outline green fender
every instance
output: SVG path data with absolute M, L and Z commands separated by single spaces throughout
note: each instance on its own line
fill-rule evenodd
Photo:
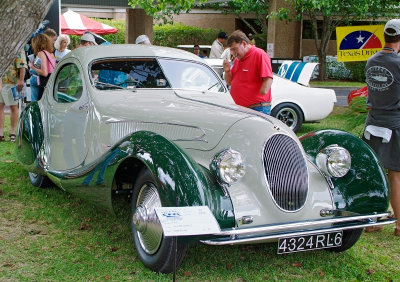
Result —
M 388 197 L 389 188 L 387 179 L 384 170 L 372 149 L 364 142 L 359 138 L 349 133 L 338 130 L 319 130 L 321 131 L 311 132 L 299 138 L 309 159 L 316 165 L 316 157 L 320 150 L 332 144 L 336 144 L 347 149 L 351 155 L 351 168 L 347 175 L 341 178 L 331 178 L 334 187 L 332 192 L 335 208 L 339 210 L 352 212 L 361 214 L 375 212 L 385 212 L 388 208 Z
M 128 158 L 133 158 L 142 162 L 152 173 L 157 184 L 161 201 L 164 207 L 183 206 L 199 206 L 204 205 L 208 206 L 222 228 L 234 227 L 235 222 L 233 208 L 230 198 L 224 195 L 223 191 L 210 171 L 200 166 L 195 162 L 181 149 L 172 142 L 157 134 L 145 131 L 140 131 L 132 134 L 121 140 L 96 161 L 73 170 L 63 172 L 47 171 L 48 176 L 60 179 L 62 187 L 72 193 L 112 209 L 111 204 L 111 187 L 116 172 L 120 164 Z
M 34 166 L 36 158 L 42 145 L 44 138 L 42 119 L 39 106 L 38 106 L 37 102 L 31 102 L 22 113 L 20 117 L 18 131 L 18 136 L 16 144 L 16 153 L 17 157 L 21 163 L 27 166 Z
M 180 148 L 172 142 L 161 136 L 150 132 L 138 132 L 131 135 L 131 145 L 134 152 L 132 156 L 142 161 L 150 170 L 158 183 L 159 193 L 163 206 L 176 206 L 178 201 L 178 206 L 199 206 L 204 205 L 208 206 L 216 218 L 222 228 L 234 227 L 234 218 L 233 207 L 230 198 L 224 195 L 223 191 L 209 171 L 196 163 Z

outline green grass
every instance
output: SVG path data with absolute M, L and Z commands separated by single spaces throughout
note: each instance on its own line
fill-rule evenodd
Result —
M 366 85 L 366 83 L 362 82 L 349 81 L 333 80 L 320 81 L 316 80 L 311 80 L 310 82 L 310 86 L 313 87 L 362 87 Z
M 29 182 L 27 173 L 15 158 L 13 146 L 10 142 L 1 142 L 0 147 L 0 281 L 144 281 L 172 281 L 172 275 L 156 274 L 145 268 L 138 259 L 131 238 L 128 220 L 125 215 L 115 216 L 86 202 L 68 194 L 57 188 L 39 189 L 32 186 Z M 270 280 L 299 281 L 313 281 L 317 280 L 334 281 L 400 281 L 400 239 L 393 236 L 393 226 L 387 226 L 381 233 L 364 233 L 358 243 L 351 249 L 343 253 L 334 253 L 326 251 L 317 251 L 284 255 L 276 255 L 276 243 L 255 245 L 215 247 L 198 244 L 190 245 L 182 265 L 177 272 L 177 279 L 181 281 L 191 280 L 198 281 L 266 281 Z M 329 127 L 342 128 L 357 133 L 356 119 L 358 115 L 346 108 L 337 107 L 328 118 L 319 123 L 305 124 L 300 134 L 310 130 Z

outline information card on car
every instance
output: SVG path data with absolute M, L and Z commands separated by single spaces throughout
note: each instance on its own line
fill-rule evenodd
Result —
M 155 208 L 156 213 L 163 229 L 164 236 L 168 237 L 171 236 L 187 236 L 196 235 L 215 234 L 220 232 L 219 226 L 215 218 L 207 206 L 192 206 L 190 207 L 161 207 Z

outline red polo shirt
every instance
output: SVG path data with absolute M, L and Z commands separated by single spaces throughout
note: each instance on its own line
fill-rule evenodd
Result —
M 264 95 L 259 92 L 262 84 L 262 78 L 268 77 L 273 78 L 273 74 L 271 64 L 271 60 L 268 54 L 263 50 L 254 46 L 252 46 L 245 56 L 240 60 L 236 58 L 233 66 L 231 70 L 232 75 L 231 86 L 231 95 L 236 104 L 246 107 L 253 104 L 263 102 L 271 102 L 271 89 L 269 89 L 268 93 Z

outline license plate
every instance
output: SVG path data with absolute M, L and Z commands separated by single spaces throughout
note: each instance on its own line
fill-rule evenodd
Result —
M 300 236 L 280 238 L 278 242 L 278 254 L 282 254 L 312 250 L 328 248 L 338 247 L 342 245 L 342 239 L 343 235 L 342 231 L 335 231 L 337 232 L 332 232 Z

